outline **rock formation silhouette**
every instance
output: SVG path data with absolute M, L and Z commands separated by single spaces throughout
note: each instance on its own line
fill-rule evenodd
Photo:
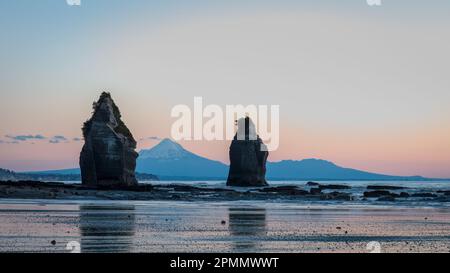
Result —
M 238 120 L 238 131 L 232 142 L 230 149 L 230 166 L 227 184 L 229 186 L 247 187 L 256 186 L 267 186 L 268 184 L 265 178 L 266 172 L 266 164 L 269 153 L 267 151 L 263 142 L 256 133 L 255 125 L 249 117 Z
M 98 101 L 93 103 L 93 113 L 92 118 L 85 122 L 82 130 L 85 142 L 80 155 L 80 166 L 83 185 L 89 186 L 100 187 L 104 186 L 109 187 L 119 187 L 134 186 L 138 184 L 135 176 L 136 160 L 139 154 L 135 151 L 136 147 L 136 142 L 131 133 L 121 119 L 121 115 L 118 108 L 115 104 L 109 93 L 103 92 Z

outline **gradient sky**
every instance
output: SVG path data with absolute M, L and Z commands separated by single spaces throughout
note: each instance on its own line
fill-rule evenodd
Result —
M 384 0 L 382 7 L 369 7 L 364 0 L 332 1 L 192 0 L 83 0 L 80 7 L 68 6 L 65 0 L 0 0 L 0 167 L 21 171 L 76 167 L 81 146 L 81 125 L 90 116 L 92 102 L 97 99 L 102 90 L 110 91 L 121 110 L 125 122 L 139 142 L 139 149 L 150 147 L 158 142 L 150 137 L 169 137 L 171 124 L 170 109 L 177 104 L 193 105 L 193 96 L 203 96 L 205 104 L 279 104 L 281 113 L 280 149 L 270 154 L 270 160 L 317 158 L 327 159 L 343 166 L 388 174 L 450 177 L 450 1 Z M 181 142 L 187 149 L 204 156 L 227 162 L 229 141 L 217 142 Z

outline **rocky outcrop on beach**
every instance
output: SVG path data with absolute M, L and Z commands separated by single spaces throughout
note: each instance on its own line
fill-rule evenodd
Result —
M 450 202 L 450 192 L 448 188 L 437 191 L 431 191 L 415 188 L 411 188 L 406 192 L 376 191 L 360 192 L 356 186 L 348 190 L 320 190 L 318 186 L 300 185 L 288 185 L 269 187 L 237 188 L 209 187 L 181 184 L 141 184 L 133 186 L 114 186 L 108 187 L 104 186 L 100 188 L 78 184 L 59 183 L 55 182 L 23 181 L 0 182 L 0 198 L 19 199 L 45 199 L 68 200 L 124 200 L 195 201 L 252 201 L 258 200 L 267 201 L 274 200 L 279 201 L 283 200 L 308 203 L 335 202 L 341 203 L 350 202 L 361 204 L 383 204 L 387 203 L 403 205 L 416 204 L 427 204 L 446 203 Z
M 370 185 L 366 187 L 368 188 L 366 189 L 371 190 L 400 190 L 407 189 L 404 187 L 397 186 L 381 185 Z
M 265 177 L 266 173 L 266 163 L 269 154 L 263 142 L 256 133 L 255 125 L 249 117 L 238 120 L 238 131 L 232 142 L 230 149 L 230 165 L 229 174 L 227 182 L 228 186 L 248 187 L 255 186 L 267 186 L 268 184 Z
M 93 115 L 88 121 L 84 123 L 83 134 L 85 142 L 80 155 L 80 166 L 83 185 L 90 186 L 105 186 L 109 187 L 114 186 L 122 187 L 137 185 L 137 180 L 135 175 L 136 161 L 138 154 L 135 150 L 136 148 L 136 142 L 131 133 L 121 119 L 120 111 L 114 102 L 109 93 L 103 92 L 98 101 L 93 104 Z

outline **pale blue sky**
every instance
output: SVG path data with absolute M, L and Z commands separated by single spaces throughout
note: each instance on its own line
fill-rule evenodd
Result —
M 170 129 L 170 110 L 176 103 L 192 104 L 193 96 L 202 95 L 208 104 L 279 104 L 281 108 L 282 130 L 280 151 L 272 154 L 271 159 L 320 157 L 346 166 L 381 172 L 407 175 L 450 176 L 450 76 L 450 34 L 450 2 L 445 0 L 428 1 L 384 0 L 382 7 L 369 7 L 365 0 L 325 1 L 212 0 L 194 1 L 82 0 L 81 7 L 70 7 L 62 0 L 0 0 L 0 166 L 23 170 L 75 166 L 82 141 L 51 145 L 47 142 L 9 144 L 6 135 L 43 135 L 47 137 L 62 135 L 70 140 L 80 136 L 80 124 L 89 117 L 91 102 L 98 97 L 100 90 L 111 91 L 137 139 L 153 136 L 168 137 Z M 182 143 L 196 153 L 227 162 L 227 143 Z M 153 142 L 139 143 L 140 148 L 151 146 Z

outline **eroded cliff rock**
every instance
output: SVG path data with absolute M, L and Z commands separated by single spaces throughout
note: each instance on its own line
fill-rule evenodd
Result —
M 255 126 L 249 117 L 238 120 L 238 131 L 230 147 L 230 167 L 227 185 L 230 186 L 246 187 L 259 186 L 267 186 L 268 184 L 265 178 L 266 170 L 266 165 L 268 154 L 263 142 L 256 133 Z
M 98 101 L 93 104 L 93 113 L 92 118 L 85 122 L 82 130 L 85 142 L 80 155 L 80 164 L 82 180 L 83 185 L 90 186 L 115 186 L 119 187 L 134 186 L 138 184 L 135 176 L 136 160 L 139 154 L 135 151 L 136 147 L 136 142 L 131 133 L 121 119 L 121 115 L 118 108 L 115 104 L 109 93 L 103 92 Z

